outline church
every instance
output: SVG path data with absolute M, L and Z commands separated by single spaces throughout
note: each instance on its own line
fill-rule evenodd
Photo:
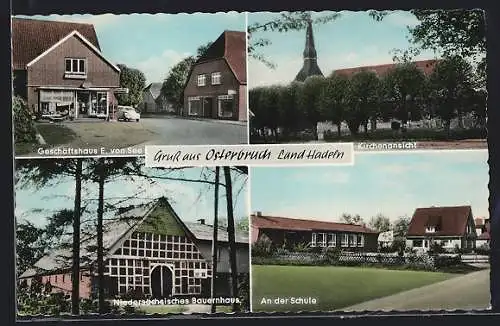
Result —
M 317 52 L 315 46 L 313 31 L 312 26 L 312 21 L 313 20 L 309 19 L 307 24 L 305 48 L 303 52 L 303 66 L 296 76 L 294 81 L 304 82 L 309 76 L 323 76 L 323 74 L 317 63 Z

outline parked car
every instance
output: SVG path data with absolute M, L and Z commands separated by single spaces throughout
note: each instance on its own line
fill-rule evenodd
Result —
M 120 120 L 125 121 L 134 121 L 134 120 L 138 122 L 140 121 L 140 113 L 136 111 L 136 109 L 130 106 L 118 106 L 118 113 L 117 118 L 120 122 Z

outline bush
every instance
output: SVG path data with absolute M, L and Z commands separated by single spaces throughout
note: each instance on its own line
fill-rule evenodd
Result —
M 328 248 L 325 252 L 325 260 L 328 264 L 332 265 L 336 265 L 339 263 L 342 251 L 339 248 L 335 247 L 330 247 L 332 248 Z
M 438 255 L 434 257 L 434 262 L 435 268 L 439 269 L 440 268 L 444 268 L 456 266 L 461 265 L 462 263 L 460 256 L 457 255 L 455 256 Z
M 12 108 L 14 120 L 14 137 L 16 143 L 31 143 L 36 141 L 36 131 L 31 112 L 25 102 L 22 98 L 15 96 L 17 97 L 13 97 Z
M 445 251 L 442 244 L 437 242 L 432 242 L 429 249 L 429 254 L 441 254 L 445 252 Z
M 251 253 L 253 257 L 257 256 L 258 257 L 269 257 L 273 255 L 275 251 L 275 249 L 271 240 L 266 237 L 260 237 L 252 246 Z
M 490 246 L 486 244 L 484 244 L 476 248 L 475 253 L 481 255 L 489 255 L 490 253 Z
M 238 290 L 239 294 L 238 296 L 240 300 L 241 304 L 240 305 L 240 310 L 245 311 L 250 311 L 250 287 L 249 274 L 247 273 L 239 276 L 239 281 Z

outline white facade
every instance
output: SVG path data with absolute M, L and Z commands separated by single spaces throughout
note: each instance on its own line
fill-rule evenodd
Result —
M 430 248 L 431 240 L 422 238 L 420 239 L 406 239 L 406 248 L 413 248 L 419 250 L 428 251 Z M 451 238 L 447 239 L 443 238 L 441 239 L 433 239 L 432 241 L 435 243 L 440 243 L 443 247 L 443 249 L 452 250 L 457 247 L 461 249 L 462 247 L 462 240 L 459 238 Z

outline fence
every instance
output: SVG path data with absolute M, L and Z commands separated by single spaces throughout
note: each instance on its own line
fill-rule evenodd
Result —
M 374 265 L 383 266 L 397 266 L 427 270 L 433 270 L 437 268 L 456 264 L 460 264 L 460 255 L 438 255 L 416 254 L 409 254 L 399 255 L 396 253 L 372 253 L 354 252 L 326 253 L 290 252 L 279 252 L 267 257 L 252 257 L 252 264 L 281 265 L 321 265 L 354 266 L 370 266 Z
M 489 264 L 489 256 L 485 255 L 462 255 L 461 257 L 461 261 L 466 264 Z

